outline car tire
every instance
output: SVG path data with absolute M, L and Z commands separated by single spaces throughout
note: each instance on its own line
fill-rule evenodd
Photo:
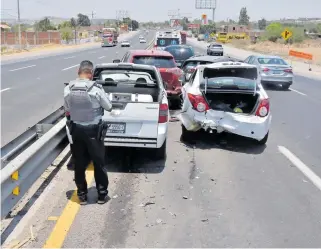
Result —
M 267 141 L 269 136 L 269 131 L 262 140 L 256 140 L 256 144 L 259 145 L 265 145 Z
M 190 142 L 192 141 L 194 136 L 194 132 L 190 131 L 187 130 L 183 124 L 181 124 L 182 129 L 181 140 L 184 142 Z
M 283 90 L 288 90 L 291 84 L 283 84 L 282 87 Z
M 155 152 L 155 159 L 160 160 L 165 160 L 167 156 L 167 149 L 166 151 L 167 145 L 167 140 L 166 138 L 162 146 L 161 147 L 156 149 Z

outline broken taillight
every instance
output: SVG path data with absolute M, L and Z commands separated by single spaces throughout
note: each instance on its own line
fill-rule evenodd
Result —
M 263 68 L 262 70 L 263 72 L 267 72 L 271 70 L 268 68 Z
M 264 99 L 262 100 L 261 100 L 259 105 L 258 107 L 255 115 L 261 117 L 266 117 L 268 115 L 270 108 L 270 106 L 269 99 Z
M 291 73 L 293 73 L 292 69 L 285 69 L 284 72 Z
M 159 111 L 159 116 L 158 123 L 166 123 L 168 120 L 168 105 L 166 104 L 160 104 Z
M 206 101 L 203 96 L 197 95 L 195 95 L 188 93 L 188 97 L 194 109 L 199 112 L 203 112 L 208 110 L 210 109 Z

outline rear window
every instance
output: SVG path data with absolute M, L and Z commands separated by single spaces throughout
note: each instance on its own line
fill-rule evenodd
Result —
M 100 80 L 102 80 L 107 82 L 111 82 L 120 83 L 118 82 L 131 84 L 134 83 L 140 83 L 153 84 L 157 84 L 153 81 L 155 81 L 150 73 L 144 72 L 122 70 L 116 69 L 118 70 L 106 70 L 100 73 Z
M 168 47 L 163 50 L 170 52 L 168 53 L 170 53 L 174 56 L 175 60 L 185 60 L 193 56 L 194 56 L 194 51 L 190 48 L 171 47 Z
M 203 79 L 201 83 L 204 86 L 207 77 L 207 87 L 212 88 L 223 88 L 250 89 L 254 89 L 256 86 L 256 81 L 258 73 L 257 72 L 257 68 L 205 68 L 203 74 Z
M 133 63 L 136 64 L 141 64 L 150 65 L 154 66 L 158 68 L 172 68 L 176 67 L 174 60 L 170 57 L 160 56 L 134 56 Z
M 218 44 L 212 44 L 211 47 L 222 47 L 222 45 Z
M 261 64 L 268 64 L 283 65 L 287 65 L 287 64 L 283 59 L 279 58 L 258 58 L 258 62 Z

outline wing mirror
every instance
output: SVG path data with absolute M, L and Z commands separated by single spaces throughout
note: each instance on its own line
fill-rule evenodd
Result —
M 176 65 L 179 69 L 180 68 L 182 67 L 182 63 L 176 63 Z
M 117 59 L 113 60 L 113 63 L 120 63 L 121 62 L 120 59 Z
M 70 85 L 69 84 L 69 82 L 63 84 L 66 86 Z
M 168 84 L 167 83 L 163 81 L 163 85 L 166 91 L 168 88 Z

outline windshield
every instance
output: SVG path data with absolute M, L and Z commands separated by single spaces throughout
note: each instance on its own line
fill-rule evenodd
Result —
M 257 85 L 256 80 L 249 79 L 236 77 L 219 77 L 215 78 L 209 78 L 207 84 L 207 88 L 227 88 L 238 89 L 251 90 L 255 89 L 256 83 Z M 201 88 L 204 89 L 206 81 L 205 80 L 201 82 Z
M 282 65 L 287 65 L 287 64 L 283 59 L 279 58 L 258 58 L 258 62 L 261 64 L 267 64 Z
M 135 56 L 133 60 L 133 63 L 136 64 L 141 64 L 150 65 L 154 66 L 158 68 L 172 68 L 176 67 L 174 60 L 170 57 L 160 56 Z
M 109 71 L 103 71 L 100 76 L 100 80 L 102 80 L 106 82 L 114 82 L 119 83 L 117 82 L 128 83 L 138 83 L 155 84 L 155 83 L 151 75 L 145 72 L 125 71 L 116 70 L 111 70 Z
M 168 53 L 170 53 L 174 56 L 175 60 L 185 60 L 189 58 L 194 55 L 194 51 L 190 48 L 172 47 L 168 47 L 163 50 L 170 52 Z
M 157 38 L 157 46 L 165 47 L 171 45 L 178 45 L 179 43 L 179 38 Z

